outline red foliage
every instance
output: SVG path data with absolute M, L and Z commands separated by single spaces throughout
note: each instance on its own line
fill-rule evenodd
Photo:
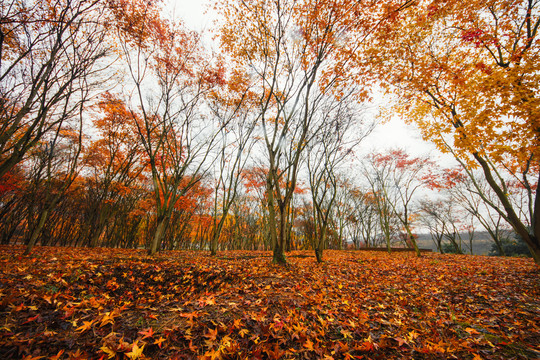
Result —
M 531 259 L 450 256 L 430 253 L 418 258 L 410 253 L 327 251 L 325 265 L 317 264 L 311 252 L 293 252 L 289 254 L 290 265 L 286 268 L 271 264 L 269 252 L 226 252 L 213 259 L 200 252 L 172 252 L 149 258 L 144 250 L 57 248 L 38 248 L 39 257 L 18 257 L 21 247 L 0 247 L 0 310 L 3 316 L 0 331 L 0 359 L 55 357 L 65 359 L 88 358 L 168 359 L 173 358 L 270 359 L 291 358 L 314 359 L 328 358 L 371 359 L 434 359 L 447 358 L 518 359 L 535 358 L 539 351 L 540 315 L 537 302 L 540 297 L 539 271 Z

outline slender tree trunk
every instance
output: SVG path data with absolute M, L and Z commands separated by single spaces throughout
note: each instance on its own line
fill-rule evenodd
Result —
M 526 243 L 536 264 L 540 266 L 540 194 L 537 192 L 535 196 L 534 205 L 534 212 L 532 218 L 532 228 L 530 232 L 517 215 L 503 190 L 499 186 L 494 179 L 490 168 L 486 160 L 477 153 L 473 153 L 473 155 L 482 168 L 486 179 L 491 188 L 493 189 L 504 208 L 508 221 L 517 233 Z M 540 179 L 540 171 L 539 173 L 539 181 Z
M 407 224 L 405 227 L 407 234 L 412 244 L 414 249 L 417 256 L 418 257 L 422 256 L 421 255 L 421 253 L 419 249 L 415 238 L 410 230 L 409 226 Z
M 226 216 L 222 216 L 217 224 L 214 224 L 214 225 L 212 233 L 212 237 L 210 245 L 211 255 L 214 256 L 217 254 L 218 241 L 223 228 L 225 222 Z
M 322 263 L 323 261 L 323 252 L 325 247 L 326 233 L 326 226 L 324 226 L 321 230 L 320 234 L 316 240 L 316 244 L 315 251 L 316 259 L 318 263 Z
M 149 251 L 149 255 L 153 256 L 157 253 L 161 244 L 162 239 L 165 232 L 167 221 L 166 222 L 167 218 L 168 217 L 164 216 L 162 218 L 158 219 L 158 222 L 155 234 Z
M 268 228 L 268 229 L 270 237 L 271 248 L 273 249 L 274 253 L 274 262 L 277 262 L 277 258 L 279 257 L 279 253 L 282 252 L 282 249 L 278 249 L 277 228 L 276 216 L 275 211 L 273 208 L 273 203 L 269 204 Z
M 493 239 L 495 242 L 495 243 L 500 255 L 505 256 L 507 256 L 504 247 L 502 246 L 502 242 L 499 235 L 498 235 L 493 238 Z
M 323 261 L 323 250 L 319 247 L 318 246 L 315 250 L 316 259 L 318 263 L 322 263 Z
M 269 173 L 267 181 L 268 211 L 269 211 L 268 222 L 269 229 L 271 240 L 271 244 L 273 248 L 273 262 L 279 264 L 286 264 L 287 262 L 284 253 L 284 239 L 285 231 L 283 217 L 281 217 L 279 235 L 278 233 L 276 217 L 275 205 L 274 200 L 273 186 L 271 186 L 271 174 Z M 280 216 L 282 211 L 280 210 Z
M 282 208 L 280 208 L 280 215 L 279 232 L 276 245 L 274 249 L 273 258 L 273 262 L 280 264 L 286 264 L 287 262 L 285 255 L 285 251 L 287 230 L 287 221 L 286 215 L 287 217 L 286 211 Z
M 96 225 L 96 229 L 90 241 L 90 247 L 94 248 L 98 246 L 99 240 L 105 229 L 105 221 L 104 216 L 100 215 L 98 220 L 98 224 Z
M 386 242 L 387 248 L 388 253 L 391 253 L 390 233 L 390 231 L 386 224 L 383 226 L 385 226 L 384 230 L 383 230 Z
M 29 241 L 24 252 L 24 255 L 29 255 L 31 252 L 44 226 L 49 214 L 49 209 L 45 209 L 41 214 L 37 225 L 34 229 L 32 233 Z

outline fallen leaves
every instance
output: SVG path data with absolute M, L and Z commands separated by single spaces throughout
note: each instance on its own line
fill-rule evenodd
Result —
M 428 254 L 421 258 L 406 254 L 327 251 L 327 262 L 319 265 L 308 252 L 289 253 L 290 266 L 284 267 L 271 264 L 269 252 L 229 252 L 226 257 L 212 257 L 196 252 L 168 252 L 151 259 L 143 251 L 111 249 L 39 248 L 39 257 L 14 259 L 13 254 L 21 250 L 13 247 L 0 247 L 0 358 L 40 358 L 74 359 L 78 358 L 129 359 L 203 358 L 212 359 L 251 358 L 351 359 L 454 358 L 472 359 L 535 358 L 540 350 L 540 289 L 538 269 L 530 259 L 471 257 Z
M 125 354 L 130 359 L 136 359 L 140 358 L 143 353 L 143 352 L 145 345 L 143 345 L 140 347 L 138 346 L 137 341 L 133 344 L 132 351 Z
M 154 336 L 154 332 L 152 328 L 151 327 L 149 328 L 139 332 L 140 335 L 143 335 L 142 339 L 151 338 Z
M 80 326 L 76 329 L 75 330 L 76 332 L 80 332 L 82 333 L 90 329 L 94 323 L 96 321 L 94 320 L 90 321 L 83 321 L 83 325 Z

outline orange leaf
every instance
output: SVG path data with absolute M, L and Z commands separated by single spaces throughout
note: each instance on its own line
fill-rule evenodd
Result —
M 160 336 L 160 338 L 156 340 L 155 340 L 153 344 L 156 345 L 160 346 L 158 347 L 160 348 L 162 347 L 162 343 L 167 340 L 165 339 L 164 338 Z
M 75 330 L 76 331 L 80 331 L 82 333 L 90 329 L 95 321 L 95 320 L 91 321 L 83 321 L 83 325 L 82 325 Z
M 150 327 L 144 330 L 139 332 L 139 334 L 143 335 L 142 339 L 150 338 L 153 337 L 154 333 L 153 329 Z
M 314 351 L 313 344 L 313 342 L 309 339 L 307 339 L 306 344 L 305 342 L 303 346 L 306 348 L 306 349 L 310 351 Z
M 471 335 L 476 335 L 481 334 L 478 331 L 472 328 L 466 328 L 465 331 Z

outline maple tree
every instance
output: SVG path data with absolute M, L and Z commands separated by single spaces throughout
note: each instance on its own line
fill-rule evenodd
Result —
M 308 173 L 312 204 L 313 204 L 314 234 L 313 244 L 318 262 L 322 262 L 322 254 L 327 242 L 327 234 L 331 221 L 335 203 L 340 185 L 339 172 L 341 166 L 353 152 L 353 148 L 364 138 L 369 134 L 372 127 L 366 126 L 363 132 L 360 126 L 361 122 L 358 118 L 358 111 L 353 105 L 343 100 L 336 102 L 332 101 L 331 105 L 324 112 L 326 116 L 324 127 L 306 147 L 306 162 Z M 349 136 L 352 132 L 354 137 Z
M 323 6 L 317 1 L 293 1 L 262 0 L 258 1 L 220 1 L 216 7 L 224 19 L 220 24 L 219 35 L 223 49 L 231 59 L 232 65 L 253 77 L 253 90 L 257 95 L 257 107 L 261 141 L 266 155 L 267 177 L 266 182 L 269 229 L 274 250 L 274 262 L 286 263 L 284 252 L 289 242 L 291 207 L 298 179 L 298 173 L 306 146 L 323 130 L 326 119 L 321 109 L 326 99 L 332 98 L 339 103 L 340 99 L 351 91 L 359 98 L 363 93 L 349 87 L 353 74 L 348 72 L 351 53 L 341 51 L 342 38 L 346 35 L 346 26 L 355 16 L 354 11 L 346 6 L 348 1 L 327 3 Z
M 374 157 L 369 160 L 369 163 L 364 164 L 363 173 L 364 177 L 369 184 L 369 201 L 377 213 L 378 228 L 382 234 L 388 252 L 391 252 L 393 238 L 398 227 L 399 220 L 396 216 L 393 206 L 390 202 L 389 197 L 385 196 L 385 192 L 384 188 L 390 186 L 389 182 L 391 173 L 384 171 L 379 172 Z
M 470 174 L 473 168 L 480 168 L 485 179 L 497 197 L 496 202 L 484 199 L 494 210 L 501 215 L 526 242 L 536 260 L 540 263 L 539 201 L 536 191 L 539 171 L 538 164 L 538 89 L 539 43 L 538 32 L 540 21 L 537 1 L 519 1 L 492 0 L 488 1 L 442 1 L 412 2 L 381 24 L 380 31 L 375 34 L 367 52 L 371 61 L 368 65 L 386 87 L 400 96 L 396 109 L 403 118 L 416 123 L 426 139 L 433 141 L 441 151 L 453 153 Z M 520 182 L 528 193 L 529 212 L 521 215 L 508 195 L 509 179 Z M 526 222 L 531 224 L 530 231 Z
M 28 255 L 35 244 L 51 212 L 58 204 L 68 189 L 76 179 L 81 168 L 79 159 L 82 149 L 82 117 L 74 129 L 64 129 L 58 128 L 50 138 L 45 137 L 40 146 L 31 150 L 35 153 L 35 161 L 29 160 L 30 163 L 34 162 L 33 177 L 31 182 L 33 197 L 33 204 L 29 204 L 28 215 L 29 234 L 24 254 Z
M 343 194 L 340 208 L 343 215 L 343 227 L 352 241 L 355 249 L 358 249 L 362 245 L 366 247 L 375 247 L 376 237 L 379 221 L 377 214 L 376 200 L 370 190 L 363 189 L 359 186 L 355 186 L 349 179 L 341 183 Z
M 201 180 L 207 169 L 203 167 L 213 145 L 216 137 L 198 110 L 203 97 L 213 87 L 222 82 L 222 74 L 219 67 L 214 67 L 204 57 L 198 34 L 189 31 L 179 22 L 166 21 L 161 17 L 158 5 L 144 2 L 125 3 L 120 2 L 116 14 L 118 35 L 122 42 L 123 56 L 129 69 L 134 95 L 131 101 L 135 101 L 139 109 L 130 108 L 133 125 L 136 129 L 150 170 L 153 187 L 157 226 L 149 250 L 154 255 L 159 249 L 176 204 L 181 197 Z
M 265 249 L 272 246 L 269 242 L 269 224 L 268 219 L 269 213 L 267 205 L 266 177 L 267 171 L 264 167 L 247 167 L 242 173 L 243 185 L 245 189 L 245 194 L 242 199 L 242 208 L 250 208 L 250 213 L 244 215 L 252 222 L 255 222 L 259 229 L 257 238 L 258 237 Z
M 431 170 L 435 165 L 426 157 L 412 157 L 401 149 L 394 149 L 385 154 L 373 154 L 370 160 L 370 164 L 374 174 L 366 173 L 369 177 L 372 188 L 378 192 L 383 199 L 378 201 L 384 206 L 384 211 L 391 211 L 401 224 L 406 232 L 406 242 L 414 248 L 417 256 L 420 256 L 420 252 L 416 242 L 414 234 L 412 232 L 412 222 L 414 215 L 411 211 L 413 198 L 418 189 L 429 184 L 432 178 Z M 387 240 L 387 247 L 389 243 Z
M 475 232 L 475 223 L 476 217 L 463 207 L 451 197 L 435 200 L 424 200 L 420 202 L 419 208 L 421 212 L 420 221 L 428 230 L 437 250 L 441 253 L 449 252 L 459 254 L 465 254 L 467 246 L 471 255 L 473 254 L 473 243 Z M 464 243 L 462 236 L 463 233 L 467 233 L 468 240 L 468 244 Z M 502 229 L 496 231 L 500 234 Z M 487 231 L 492 235 L 492 231 Z
M 488 233 L 495 244 L 500 254 L 505 255 L 504 249 L 502 245 L 503 238 L 510 231 L 504 228 L 505 223 L 503 217 L 484 201 L 487 197 L 491 202 L 496 196 L 486 182 L 481 177 L 475 176 L 471 178 L 458 169 L 448 170 L 442 178 L 446 180 L 447 184 L 446 188 L 451 197 L 449 200 L 460 204 L 473 218 L 477 220 Z M 478 189 L 481 189 L 482 196 L 479 195 Z M 510 192 L 508 195 L 513 196 Z
M 233 74 L 227 82 L 226 88 L 222 92 L 215 91 L 210 105 L 213 113 L 220 123 L 225 125 L 220 129 L 221 147 L 218 157 L 216 173 L 218 174 L 215 183 L 212 234 L 210 249 L 212 255 L 216 255 L 219 240 L 224 226 L 228 218 L 230 209 L 236 200 L 241 182 L 242 174 L 254 143 L 252 137 L 255 126 L 254 120 L 256 116 L 250 109 L 250 86 L 240 74 Z
M 0 37 L 0 77 L 1 85 L 0 124 L 0 176 L 2 176 L 24 159 L 26 153 L 36 145 L 46 135 L 54 132 L 73 116 L 78 114 L 82 106 L 90 100 L 91 92 L 104 81 L 99 78 L 107 66 L 99 61 L 108 54 L 109 44 L 105 41 L 106 33 L 104 25 L 98 20 L 106 9 L 99 0 L 70 0 L 68 1 L 45 1 L 31 2 L 11 1 L 3 2 L 0 9 L 2 18 Z
M 95 119 L 94 125 L 100 136 L 90 143 L 85 152 L 85 166 L 92 171 L 87 177 L 86 191 L 87 211 L 85 215 L 87 225 L 83 231 L 84 242 L 89 246 L 97 246 L 108 222 L 116 211 L 122 197 L 133 190 L 131 185 L 140 180 L 141 173 L 144 169 L 141 161 L 140 146 L 137 140 L 137 136 L 129 125 L 131 115 L 126 105 L 120 100 L 106 92 L 98 106 L 102 113 Z

